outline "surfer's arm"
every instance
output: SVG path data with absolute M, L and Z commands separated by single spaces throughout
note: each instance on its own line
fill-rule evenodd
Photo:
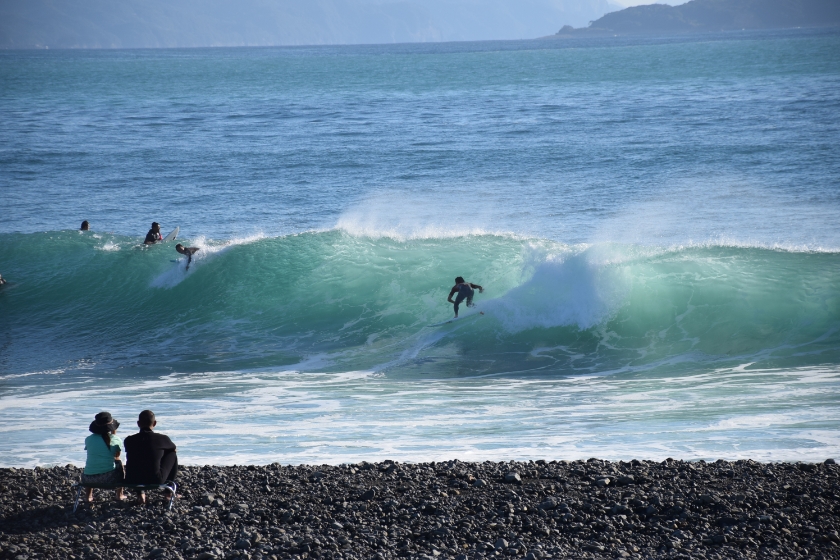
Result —
M 480 287 L 482 286 L 476 284 L 470 283 L 470 286 L 474 289 L 478 289 L 480 293 L 483 293 L 483 287 Z
M 448 302 L 453 303 L 452 297 L 457 291 L 457 285 L 451 289 L 451 290 L 448 296 Z

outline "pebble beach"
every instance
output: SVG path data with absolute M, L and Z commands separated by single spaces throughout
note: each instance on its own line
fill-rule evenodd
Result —
M 592 459 L 587 461 L 467 462 L 454 461 L 408 464 L 389 461 L 348 465 L 181 466 L 178 499 L 170 512 L 162 495 L 151 495 L 147 506 L 115 501 L 113 491 L 97 490 L 94 504 L 83 503 L 72 513 L 73 487 L 82 470 L 72 465 L 30 469 L 0 468 L 0 559 L 25 560 L 47 558 L 91 559 L 118 558 L 194 559 L 235 558 L 252 559 L 321 558 L 329 559 L 446 558 L 462 560 L 484 558 L 840 558 L 840 469 L 831 458 L 822 463 L 762 463 L 751 461 L 684 462 L 680 460 L 615 462 Z

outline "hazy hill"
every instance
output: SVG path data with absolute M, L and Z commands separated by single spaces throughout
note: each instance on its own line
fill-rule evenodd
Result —
M 187 47 L 378 43 L 532 38 L 554 33 L 558 21 L 582 26 L 617 7 L 604 0 L 0 0 L 0 48 L 27 48 L 48 46 L 53 48 Z
M 595 21 L 587 28 L 573 30 L 567 27 L 557 34 L 578 33 L 662 34 L 725 31 L 729 30 L 840 26 L 840 0 L 694 0 L 678 6 L 658 4 L 633 7 L 607 14 Z

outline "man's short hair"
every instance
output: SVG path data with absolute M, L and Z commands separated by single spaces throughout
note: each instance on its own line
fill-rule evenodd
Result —
M 139 414 L 138 423 L 141 427 L 152 427 L 155 421 L 155 414 L 150 410 L 144 410 Z
M 459 276 L 458 278 L 457 276 L 455 280 L 456 284 L 465 283 L 465 282 L 464 278 Z

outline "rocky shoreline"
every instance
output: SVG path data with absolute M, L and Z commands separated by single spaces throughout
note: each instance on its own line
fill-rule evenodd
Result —
M 30 469 L 0 469 L 0 559 L 24 560 L 45 558 L 93 559 L 118 558 L 196 559 L 227 558 L 259 559 L 514 558 L 840 558 L 840 468 L 831 460 L 819 464 L 795 463 L 647 461 L 613 462 L 592 459 L 585 461 L 395 463 L 390 461 L 337 466 L 287 466 L 181 467 L 179 497 L 172 512 L 166 512 L 162 495 L 154 495 L 146 507 L 115 501 L 113 491 L 97 491 L 95 504 L 84 504 L 72 514 L 72 486 L 82 471 L 74 466 Z

